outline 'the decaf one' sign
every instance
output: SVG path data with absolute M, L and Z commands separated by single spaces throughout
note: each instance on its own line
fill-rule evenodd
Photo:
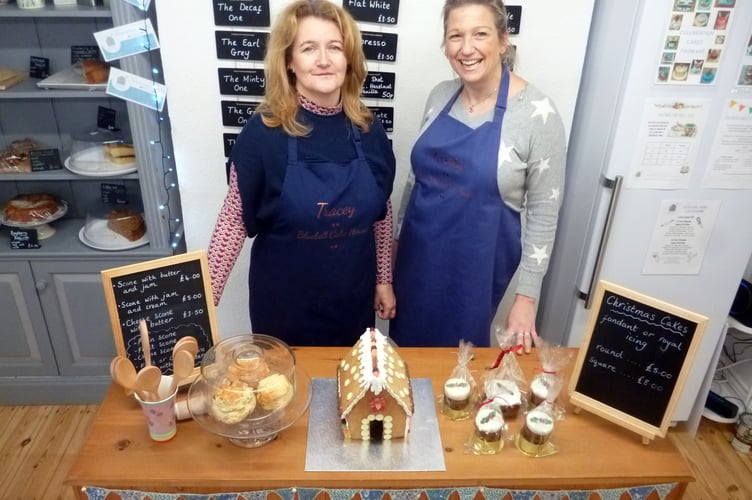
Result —
M 257 102 L 246 102 L 222 100 L 221 102 L 222 122 L 224 126 L 231 127 L 242 127 L 244 126 L 259 103 Z
M 507 32 L 511 35 L 515 35 L 520 33 L 520 28 L 522 12 L 522 6 L 518 6 L 506 5 L 507 19 Z
M 362 47 L 367 60 L 386 62 L 396 62 L 398 35 L 394 33 L 389 33 L 362 31 Z
M 217 59 L 225 59 L 247 61 L 262 61 L 264 57 L 268 33 L 264 32 L 244 32 L 222 31 L 216 31 L 215 35 Z
M 111 321 L 117 353 L 129 358 L 138 370 L 145 365 L 144 351 L 142 347 L 139 326 L 140 320 L 145 320 L 148 329 L 152 364 L 158 366 L 164 374 L 172 374 L 172 348 L 181 337 L 192 336 L 198 341 L 199 350 L 196 359 L 197 364 L 209 348 L 218 342 L 218 335 L 206 251 L 202 250 L 102 271 L 102 279 Z
M 265 77 L 263 69 L 244 69 L 218 68 L 218 76 L 219 80 L 220 94 L 225 95 L 260 96 L 264 96 L 265 81 Z
M 353 17 L 356 21 L 361 21 L 382 24 L 388 24 L 392 25 L 396 24 L 398 20 L 399 0 L 343 0 L 342 5 Z
M 395 72 L 379 72 L 369 71 L 363 86 L 361 96 L 365 98 L 386 99 L 394 99 L 395 79 Z
M 214 18 L 215 25 L 220 26 L 253 26 L 257 27 L 261 26 L 266 27 L 270 25 L 269 0 L 212 0 L 213 4 Z
M 239 134 L 223 133 L 224 155 L 225 157 L 229 157 L 232 149 L 234 146 L 236 141 Z
M 378 118 L 382 124 L 386 132 L 393 132 L 394 120 L 394 107 L 387 107 L 371 106 L 368 108 L 372 111 L 376 118 Z
M 659 300 L 602 280 L 598 286 L 586 332 L 570 382 L 570 400 L 576 409 L 583 408 L 643 436 L 643 441 L 665 435 L 706 326 L 707 318 Z

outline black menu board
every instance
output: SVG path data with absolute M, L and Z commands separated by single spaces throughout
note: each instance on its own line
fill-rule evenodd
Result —
M 343 0 L 342 4 L 343 8 L 349 12 L 355 20 L 373 23 L 394 25 L 398 22 L 399 0 Z
M 217 58 L 224 59 L 246 61 L 262 61 L 264 57 L 268 37 L 268 33 L 262 32 L 249 32 L 215 31 L 215 39 Z
M 664 436 L 671 418 L 704 331 L 708 318 L 605 281 L 600 281 L 588 325 L 570 383 L 570 400 L 575 407 L 586 409 L 649 438 Z
M 214 24 L 220 26 L 269 26 L 270 21 L 269 6 L 269 0 L 212 0 L 214 16 Z
M 197 364 L 209 348 L 219 342 L 206 252 L 202 250 L 101 271 L 117 353 L 129 358 L 137 369 L 142 368 L 145 364 L 139 329 L 140 320 L 145 319 L 149 333 L 152 364 L 159 366 L 164 374 L 172 374 L 172 348 L 181 337 L 192 336 L 198 341 L 199 349 L 196 359 Z
M 220 94 L 225 95 L 256 96 L 264 96 L 265 78 L 264 69 L 248 69 L 218 68 L 218 74 Z
M 398 41 L 398 35 L 394 33 L 373 32 L 369 31 L 361 31 L 362 43 L 362 47 L 367 60 L 383 62 L 395 62 L 396 58 Z

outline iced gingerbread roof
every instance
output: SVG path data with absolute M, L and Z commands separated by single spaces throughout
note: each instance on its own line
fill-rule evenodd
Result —
M 394 398 L 407 415 L 412 415 L 414 410 L 413 398 L 407 366 L 400 356 L 388 340 L 378 329 L 370 328 L 364 332 L 348 354 L 341 360 L 338 371 L 338 389 L 341 418 L 345 417 L 352 409 L 369 391 L 377 396 L 384 390 Z

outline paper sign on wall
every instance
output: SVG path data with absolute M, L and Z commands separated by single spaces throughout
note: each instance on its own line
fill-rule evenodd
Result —
M 155 33 L 150 18 L 143 21 L 137 21 L 135 22 L 94 33 L 94 36 L 99 46 L 105 61 L 110 61 L 136 54 L 159 48 L 159 43 Z

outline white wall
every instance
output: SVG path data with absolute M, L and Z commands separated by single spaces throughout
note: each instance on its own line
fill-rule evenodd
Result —
M 161 49 L 179 180 L 188 250 L 207 248 L 213 226 L 226 191 L 222 133 L 239 133 L 237 128 L 222 127 L 220 99 L 233 99 L 219 94 L 216 68 L 241 68 L 263 67 L 260 62 L 237 62 L 216 59 L 214 30 L 241 31 L 245 29 L 214 26 L 211 1 L 187 2 L 183 0 L 155 0 Z M 426 97 L 431 87 L 441 80 L 452 78 L 453 74 L 440 48 L 442 35 L 441 10 L 444 0 L 401 0 L 398 25 L 360 24 L 363 30 L 399 33 L 397 63 L 369 63 L 369 70 L 396 73 L 395 100 L 366 100 L 366 105 L 394 107 L 394 131 L 391 135 L 398 165 L 392 200 L 396 213 L 409 167 L 409 153 L 419 125 Z M 594 0 L 563 2 L 556 0 L 520 0 L 509 4 L 522 5 L 521 34 L 511 37 L 518 50 L 516 72 L 550 95 L 558 106 L 568 130 L 572 121 Z M 250 242 L 245 247 L 229 281 L 217 312 L 220 336 L 224 337 L 249 332 L 247 278 Z M 278 12 L 291 0 L 270 0 L 272 24 Z M 265 31 L 269 28 L 249 28 L 248 31 Z

